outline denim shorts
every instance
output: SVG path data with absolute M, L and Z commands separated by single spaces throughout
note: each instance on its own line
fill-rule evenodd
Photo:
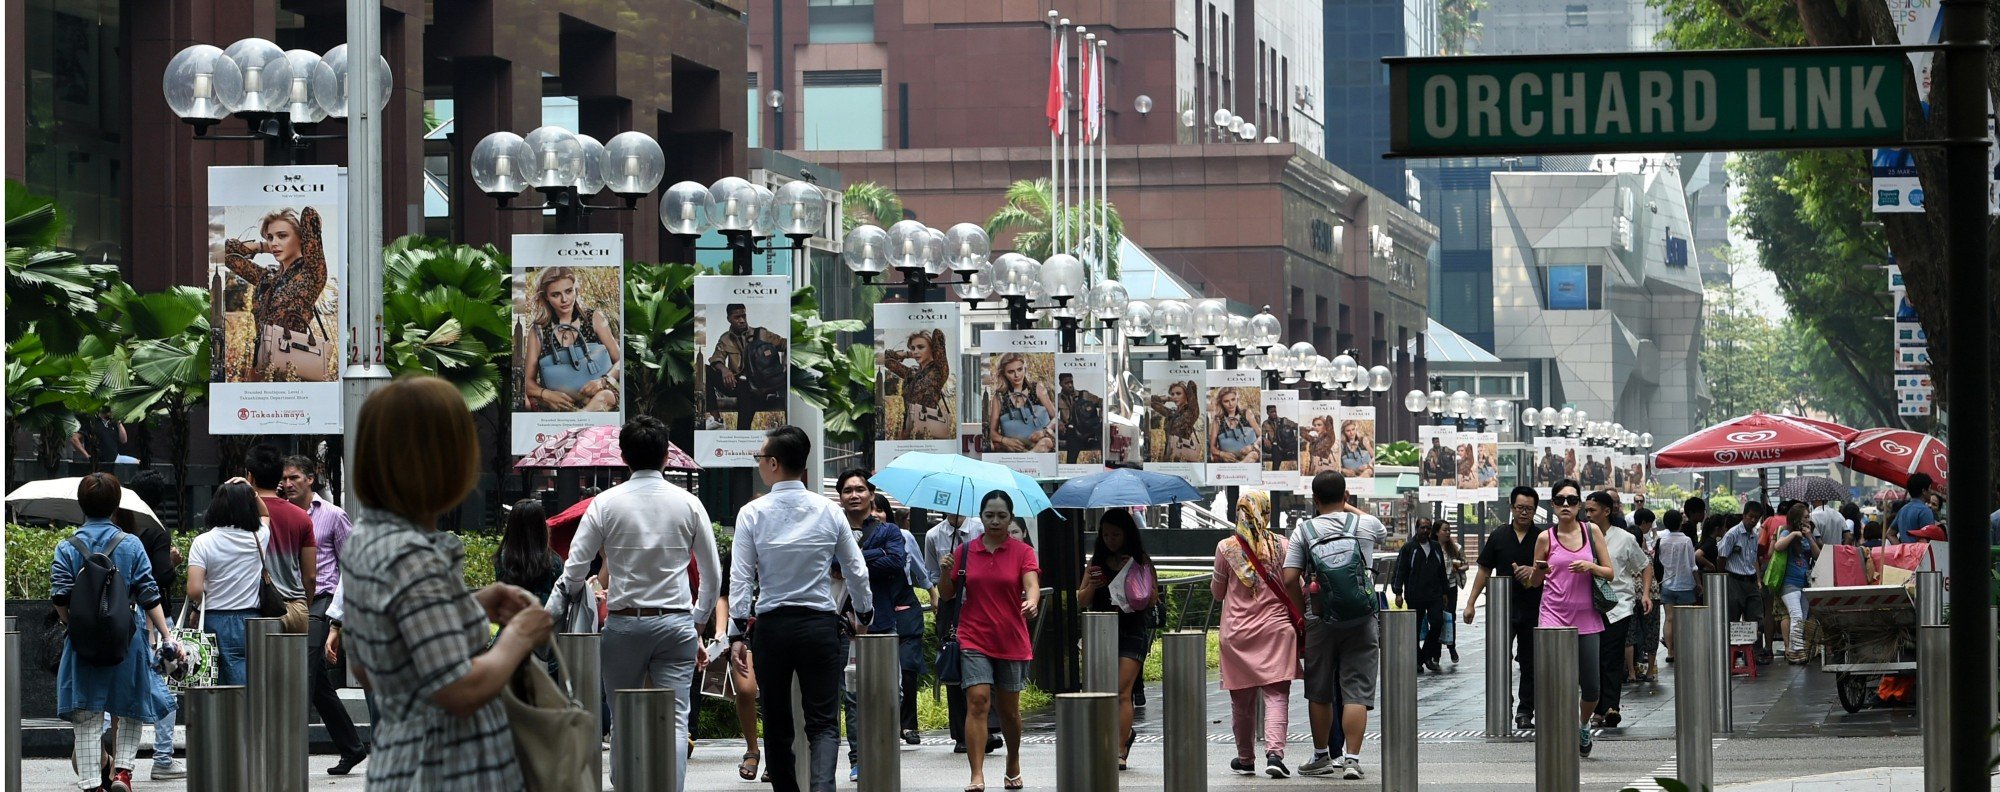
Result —
M 979 685 L 989 685 L 1003 691 L 1021 692 L 1026 686 L 1029 661 L 990 658 L 974 650 L 966 649 L 962 652 L 961 667 L 961 687 L 968 688 Z
M 1661 603 L 1668 606 L 1679 605 L 1696 605 L 1696 590 L 1691 588 L 1683 591 L 1665 589 L 1661 590 Z

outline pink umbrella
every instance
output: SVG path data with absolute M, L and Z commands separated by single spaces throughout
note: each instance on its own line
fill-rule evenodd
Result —
M 516 463 L 516 469 L 542 468 L 569 468 L 624 467 L 618 444 L 620 426 L 592 426 L 569 429 L 546 439 L 536 448 Z M 696 471 L 701 469 L 692 457 L 676 446 L 669 443 L 666 469 Z

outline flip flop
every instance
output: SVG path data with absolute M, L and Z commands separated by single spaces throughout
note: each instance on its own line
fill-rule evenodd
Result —
M 968 784 L 963 788 L 963 792 L 985 792 L 985 784 Z
M 737 771 L 741 779 L 748 781 L 757 779 L 759 760 L 759 753 L 755 751 L 746 751 L 742 760 L 737 767 Z
M 1013 776 L 1003 776 L 1003 788 L 1007 790 L 1019 790 L 1024 789 L 1024 782 L 1021 776 L 1017 775 Z

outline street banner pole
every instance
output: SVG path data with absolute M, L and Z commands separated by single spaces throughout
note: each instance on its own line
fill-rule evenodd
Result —
M 1513 736 L 1511 717 L 1513 687 L 1511 655 L 1512 644 L 1511 601 L 1514 586 L 1511 576 L 1489 578 L 1489 585 L 1484 589 L 1487 600 L 1485 679 L 1485 733 L 1487 737 Z
M 343 377 L 341 472 L 341 503 L 351 510 L 357 503 L 347 497 L 347 483 L 353 480 L 352 453 L 360 408 L 370 394 L 389 382 L 391 376 L 383 361 L 382 315 L 383 307 L 383 176 L 382 113 L 376 83 L 365 76 L 381 56 L 381 3 L 349 2 L 346 11 L 348 59 L 352 76 L 347 82 L 349 116 L 347 120 L 346 246 L 347 276 L 343 298 L 350 341 Z

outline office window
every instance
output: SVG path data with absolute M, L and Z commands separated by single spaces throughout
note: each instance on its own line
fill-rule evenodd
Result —
M 747 145 L 753 148 L 764 147 L 764 142 L 760 134 L 760 118 L 765 105 L 760 96 L 758 74 L 753 72 L 747 75 L 747 114 L 746 137 Z
M 1567 5 L 1565 10 L 1566 24 L 1571 27 L 1582 27 L 1588 25 L 1588 6 L 1579 4 Z
M 1566 265 L 1545 267 L 1543 282 L 1543 297 L 1546 310 L 1554 311 L 1569 310 L 1602 310 L 1602 268 L 1596 266 Z
M 875 40 L 874 0 L 809 0 L 809 43 L 869 43 Z
M 803 148 L 807 150 L 879 150 L 884 148 L 884 98 L 880 71 L 868 70 L 807 72 L 803 76 Z

